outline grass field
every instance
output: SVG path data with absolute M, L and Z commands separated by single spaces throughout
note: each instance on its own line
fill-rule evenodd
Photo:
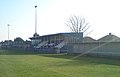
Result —
M 0 50 L 0 77 L 120 77 L 120 60 L 99 58 L 91 57 L 80 57 L 74 60 L 72 58 L 75 56 L 69 56 L 65 54 L 39 54 L 35 53 L 35 54 L 17 51 L 6 51 Z

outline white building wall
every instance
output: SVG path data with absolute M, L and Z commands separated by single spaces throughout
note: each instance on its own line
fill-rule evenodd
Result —
M 84 54 L 83 53 L 91 55 L 104 56 L 119 56 L 120 58 L 120 42 L 114 42 L 106 43 L 102 43 L 96 42 L 98 43 L 85 43 L 73 44 L 73 51 L 69 53 L 74 53 L 75 54 L 77 53 L 82 54 L 80 53 Z

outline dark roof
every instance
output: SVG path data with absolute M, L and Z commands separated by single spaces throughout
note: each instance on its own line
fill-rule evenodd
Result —
M 110 35 L 107 35 L 97 40 L 97 41 L 102 42 L 120 42 L 120 38 L 117 36 L 110 33 L 108 34 Z
M 67 33 L 59 33 L 46 35 L 33 37 L 29 38 L 31 39 L 39 39 L 43 37 L 48 37 L 53 36 L 62 35 L 68 37 L 81 37 L 82 36 L 83 38 L 83 33 L 82 32 L 80 33 L 71 32 Z

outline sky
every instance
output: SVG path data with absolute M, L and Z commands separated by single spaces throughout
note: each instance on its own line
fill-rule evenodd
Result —
M 65 32 L 70 32 L 70 31 L 69 27 L 65 25 L 65 24 L 67 20 L 71 15 L 75 15 L 80 17 L 84 17 L 89 23 L 91 25 L 90 29 L 93 31 L 87 36 L 89 36 L 95 39 L 98 39 L 102 37 L 111 33 L 120 37 L 120 14 L 120 1 L 118 0 L 0 0 L 0 41 L 3 41 L 8 39 L 8 24 L 10 25 L 9 28 L 9 39 L 14 40 L 14 38 L 19 37 L 23 38 L 25 40 L 29 40 L 29 37 L 32 37 L 35 32 L 35 5 L 37 5 L 37 32 L 40 36 L 50 34 Z

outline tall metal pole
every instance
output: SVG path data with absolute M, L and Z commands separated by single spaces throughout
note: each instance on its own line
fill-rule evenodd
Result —
M 8 23 L 8 42 L 9 40 L 9 27 L 10 25 Z
M 37 4 L 35 7 L 35 35 L 37 32 Z

